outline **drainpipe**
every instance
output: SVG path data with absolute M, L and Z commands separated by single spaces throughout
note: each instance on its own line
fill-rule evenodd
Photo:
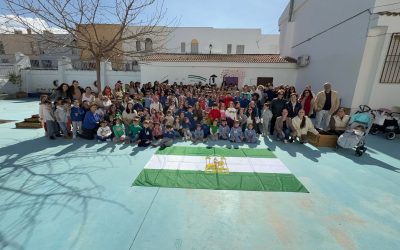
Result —
M 294 2 L 294 0 L 290 0 L 289 7 L 289 22 L 292 22 L 293 16 Z

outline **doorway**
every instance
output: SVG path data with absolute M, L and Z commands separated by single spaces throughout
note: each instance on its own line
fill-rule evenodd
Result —
M 266 84 L 273 83 L 273 77 L 257 77 L 257 86 L 261 85 L 266 86 L 268 85 Z

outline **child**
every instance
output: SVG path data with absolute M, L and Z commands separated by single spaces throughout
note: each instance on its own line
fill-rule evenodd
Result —
M 182 128 L 181 124 L 180 119 L 179 117 L 175 117 L 173 125 L 173 128 L 175 132 L 176 136 L 178 136 L 183 137 Z
M 227 127 L 227 123 L 225 119 L 224 120 L 223 118 L 222 123 L 219 127 L 218 133 L 219 135 L 219 139 L 223 140 L 227 140 L 229 139 L 229 135 L 230 129 L 228 125 Z
M 150 128 L 149 127 L 149 120 L 145 120 L 143 123 L 143 129 L 140 131 L 139 136 L 138 146 L 141 147 L 147 147 L 150 145 L 151 145 L 153 137 L 152 136 L 152 132 Z
M 176 135 L 174 130 L 172 126 L 170 125 L 166 125 L 166 130 L 163 136 L 163 138 L 159 143 L 161 151 L 167 147 L 172 146 L 173 143 Z
M 64 138 L 66 139 L 70 139 L 69 135 L 68 137 L 67 124 L 68 120 L 68 116 L 65 105 L 67 103 L 64 101 L 62 101 L 61 104 L 57 103 L 56 109 L 54 113 L 55 115 L 56 121 L 57 121 L 59 126 L 63 133 Z
M 232 142 L 241 143 L 243 139 L 243 133 L 241 127 L 239 126 L 240 124 L 239 120 L 235 120 L 232 129 L 230 131 L 230 141 Z
M 75 139 L 77 134 L 77 130 L 80 133 L 82 133 L 82 123 L 84 116 L 85 112 L 83 108 L 80 107 L 79 102 L 78 100 L 74 100 L 73 105 L 70 112 L 71 122 L 72 120 L 72 126 L 73 138 Z
M 124 142 L 126 137 L 125 134 L 125 127 L 120 117 L 117 117 L 115 120 L 115 124 L 112 128 L 114 135 L 114 142 L 116 143 L 120 142 Z
M 245 111 L 244 108 L 240 108 L 239 115 L 238 114 L 238 119 L 240 123 L 241 129 L 242 127 L 242 132 L 244 132 L 246 128 L 247 124 L 247 117 L 244 111 Z
M 53 110 L 52 105 L 50 101 L 46 99 L 43 103 L 42 105 L 44 105 L 42 109 L 42 118 L 46 125 L 47 129 L 47 134 L 50 139 L 54 140 L 55 138 L 57 128 L 56 121 Z
M 193 142 L 195 143 L 199 141 L 202 142 L 204 139 L 204 131 L 202 129 L 201 124 L 197 124 L 196 127 L 195 131 L 193 133 Z
M 218 121 L 216 118 L 213 122 L 213 123 L 210 127 L 210 136 L 211 140 L 214 140 L 212 141 L 218 140 Z
M 46 107 L 45 101 L 48 100 L 48 96 L 46 95 L 42 95 L 40 96 L 39 113 L 39 118 L 45 131 L 45 136 L 47 136 L 47 129 L 45 121 L 43 115 L 43 111 Z
M 190 121 L 188 117 L 186 117 L 185 116 L 184 121 L 182 125 L 182 129 L 183 137 L 185 140 L 189 140 L 192 136 L 192 134 L 190 130 L 191 126 L 191 125 Z
M 270 122 L 272 118 L 272 113 L 270 109 L 270 105 L 269 103 L 265 103 L 262 112 L 262 123 L 263 131 L 262 133 L 265 138 L 268 134 L 269 135 L 270 126 Z
M 97 131 L 97 138 L 98 142 L 103 142 L 107 141 L 107 142 L 111 141 L 112 132 L 110 128 L 107 123 L 107 121 L 103 120 L 100 122 L 100 126 Z
M 212 107 L 212 110 L 209 112 L 208 117 L 210 120 L 212 122 L 217 119 L 220 119 L 221 117 L 221 115 L 220 110 L 219 110 L 217 105 L 215 103 Z
M 207 119 L 208 118 L 204 117 L 202 123 L 202 129 L 204 133 L 204 136 L 205 142 L 210 134 L 210 127 L 207 123 Z
M 160 123 L 158 122 L 153 122 L 154 126 L 152 130 L 152 134 L 154 139 L 157 140 L 162 139 L 163 135 L 162 128 L 161 130 Z
M 256 131 L 254 130 L 253 125 L 254 124 L 250 123 L 248 125 L 248 129 L 246 129 L 245 134 L 244 132 L 246 142 L 251 143 L 256 143 L 257 141 Z
M 173 118 L 172 113 L 169 109 L 167 112 L 167 115 L 165 116 L 166 124 L 167 125 L 173 126 L 174 122 L 174 116 Z
M 142 126 L 140 126 L 138 117 L 137 119 L 136 117 L 131 125 L 130 123 L 129 130 L 130 138 L 130 142 L 133 143 L 137 142 L 139 138 L 139 134 L 142 129 Z

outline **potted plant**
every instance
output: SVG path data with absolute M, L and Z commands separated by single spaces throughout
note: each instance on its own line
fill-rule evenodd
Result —
M 18 85 L 18 87 L 19 91 L 16 94 L 16 98 L 25 98 L 29 95 L 26 92 L 22 91 L 22 81 L 21 74 L 18 74 L 12 71 L 13 72 L 10 72 L 8 76 L 9 82 L 11 82 L 13 84 Z

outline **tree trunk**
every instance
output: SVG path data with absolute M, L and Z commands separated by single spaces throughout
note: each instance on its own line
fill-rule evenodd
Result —
M 101 94 L 102 90 L 101 77 L 100 75 L 101 71 L 101 62 L 100 58 L 96 58 L 96 85 L 98 90 L 98 94 Z

